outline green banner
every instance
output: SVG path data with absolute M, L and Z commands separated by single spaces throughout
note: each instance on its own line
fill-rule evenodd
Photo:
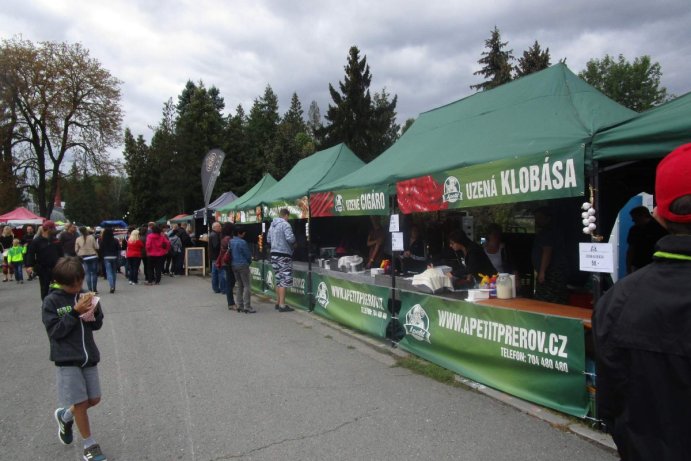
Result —
M 250 283 L 252 292 L 257 293 L 263 293 L 262 286 L 264 261 L 253 261 L 250 265 Z
M 584 334 L 582 321 L 509 309 L 505 309 L 407 292 L 401 292 L 402 305 L 399 319 L 404 326 L 407 334 L 399 343 L 401 348 L 468 378 L 526 400 L 579 417 L 586 416 L 588 404 L 584 371 L 585 365 Z
M 347 216 L 378 215 L 388 215 L 390 211 L 389 208 L 389 195 L 387 186 L 377 186 L 368 188 L 360 188 L 340 190 L 336 192 L 327 192 L 315 193 L 310 195 L 310 205 L 312 217 Z
M 274 272 L 269 261 L 264 262 L 258 261 L 252 263 L 250 268 L 252 289 L 255 293 L 262 294 L 268 294 L 275 298 L 275 281 Z M 309 300 L 306 293 L 308 272 L 297 270 L 293 270 L 293 286 L 289 287 L 286 292 L 286 302 L 289 306 L 299 308 L 307 311 L 309 307 Z M 264 277 L 265 282 L 262 289 L 262 277 Z
M 264 220 L 269 221 L 273 220 L 273 218 L 278 217 L 280 210 L 284 208 L 288 209 L 290 215 L 289 219 L 307 219 L 309 212 L 308 198 L 306 196 L 293 200 L 282 200 L 263 205 L 263 216 Z
M 390 316 L 387 308 L 389 297 L 389 289 L 382 287 L 351 282 L 346 280 L 313 273 L 313 287 L 315 295 L 315 313 L 349 327 L 376 337 L 385 338 L 386 327 L 390 320 Z
M 562 151 L 502 160 L 445 171 L 435 174 L 397 182 L 397 197 L 400 209 L 404 213 L 453 209 L 508 203 L 580 196 L 584 195 L 584 150 L 580 148 L 574 151 Z
M 228 212 L 229 219 L 233 222 L 237 224 L 249 224 L 260 223 L 262 220 L 262 207 L 258 206 L 253 209 L 240 210 L 236 211 L 232 211 Z

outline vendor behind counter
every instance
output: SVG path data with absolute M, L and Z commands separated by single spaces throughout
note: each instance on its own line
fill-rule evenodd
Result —
M 479 281 L 483 277 L 479 274 L 490 275 L 497 272 L 482 247 L 478 244 L 471 241 L 463 231 L 455 230 L 450 233 L 448 238 L 449 242 L 449 247 L 452 251 L 452 257 L 449 265 L 453 268 L 449 275 L 452 280 L 455 289 L 473 288 Z

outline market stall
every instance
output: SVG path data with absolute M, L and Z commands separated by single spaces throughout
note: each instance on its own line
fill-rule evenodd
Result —
M 45 219 L 41 217 L 36 215 L 24 207 L 19 207 L 5 214 L 0 215 L 0 222 L 11 226 L 16 225 L 22 225 L 27 224 L 36 225 L 40 225 Z
M 667 110 L 639 115 L 615 103 L 575 76 L 561 63 L 548 69 L 422 114 L 398 142 L 368 165 L 310 188 L 310 213 L 313 218 L 421 213 L 446 213 L 508 203 L 544 202 L 564 204 L 554 207 L 573 215 L 575 234 L 580 234 L 580 210 L 575 205 L 592 198 L 587 190 L 595 184 L 604 149 L 625 149 L 631 125 L 648 125 L 651 139 L 673 125 L 659 121 L 686 106 L 685 100 L 669 104 Z M 586 355 L 590 310 L 520 298 L 467 301 L 467 293 L 442 290 L 433 293 L 411 286 L 409 278 L 341 272 L 331 269 L 295 267 L 302 277 L 312 281 L 294 289 L 296 306 L 313 306 L 315 312 L 373 336 L 397 339 L 402 348 L 479 382 L 536 403 L 583 418 L 589 410 L 589 383 Z M 609 129 L 622 130 L 596 145 L 592 140 Z M 690 132 L 682 126 L 673 142 L 676 146 Z M 255 268 L 254 290 L 260 290 L 259 271 Z M 655 150 L 660 157 L 672 148 L 658 146 Z M 271 278 L 270 271 L 264 268 L 265 278 Z
M 577 199 L 586 195 L 586 160 L 590 157 L 591 141 L 597 130 L 632 119 L 636 114 L 609 99 L 571 73 L 562 63 L 546 70 L 422 114 L 398 142 L 372 162 L 353 173 L 313 188 L 310 195 L 313 217 L 388 214 L 397 209 L 404 214 L 466 210 L 481 206 L 533 201 Z M 404 324 L 405 333 L 400 342 L 401 347 L 483 383 L 570 414 L 584 416 L 588 410 L 584 336 L 587 326 L 587 311 L 569 306 L 551 304 L 530 300 L 510 300 L 501 305 L 488 300 L 483 306 L 460 299 L 453 293 L 429 294 L 415 291 L 393 278 L 393 286 L 404 287 L 389 291 L 393 301 L 387 311 Z M 512 337 L 504 343 L 480 338 L 467 343 L 472 335 L 458 336 L 455 328 L 465 329 L 464 318 L 476 324 L 519 328 L 517 343 Z M 537 372 L 546 384 L 538 394 L 529 386 Z M 360 292 L 367 292 L 378 278 L 360 281 Z M 522 332 L 533 338 L 527 350 L 522 349 Z M 369 306 L 362 306 L 359 315 L 380 314 Z M 543 341 L 568 338 L 550 349 Z M 564 384 L 560 392 L 550 391 L 550 382 Z M 395 195 L 396 208 L 391 210 L 389 198 Z M 319 290 L 315 281 L 314 296 L 318 303 Z M 450 324 L 454 333 L 445 332 Z
M 250 208 L 244 205 L 248 202 L 253 202 L 255 197 L 259 196 L 275 185 L 277 181 L 269 174 L 267 174 L 244 194 L 233 201 L 224 205 L 218 206 L 215 211 L 215 217 L 217 221 L 224 222 L 232 222 L 244 224 L 261 222 L 261 207 L 258 214 L 255 209 L 254 212 L 245 212 Z

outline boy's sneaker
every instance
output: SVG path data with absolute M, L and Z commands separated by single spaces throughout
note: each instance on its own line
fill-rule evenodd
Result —
M 99 444 L 96 444 L 84 449 L 84 453 L 83 458 L 84 461 L 107 461 L 107 458 L 102 453 Z
M 73 440 L 73 433 L 72 429 L 73 421 L 65 422 L 62 418 L 66 410 L 65 408 L 59 408 L 55 410 L 54 415 L 59 427 L 58 435 L 60 440 L 62 444 L 67 445 L 71 444 Z
M 278 308 L 279 312 L 290 312 L 294 311 L 294 309 L 287 305 L 286 306 L 280 307 Z

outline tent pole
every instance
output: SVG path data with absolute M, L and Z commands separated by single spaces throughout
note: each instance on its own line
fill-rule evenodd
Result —
M 392 243 L 392 258 L 390 266 L 391 270 L 391 296 L 390 311 L 391 319 L 397 319 L 396 304 L 396 253 L 393 249 L 393 241 Z M 389 202 L 390 216 L 396 213 L 397 195 L 392 195 Z M 391 341 L 392 347 L 396 347 L 396 342 L 392 336 Z M 400 226 L 400 219 L 399 224 Z
M 592 163 L 590 179 L 591 195 L 590 199 L 594 208 L 599 212 L 601 211 L 600 202 L 599 185 L 600 181 L 599 162 L 593 159 Z M 593 308 L 602 295 L 603 278 L 602 273 L 594 272 L 591 277 L 593 284 L 592 288 Z M 590 241 L 599 242 L 603 238 L 593 235 Z
M 314 305 L 312 287 L 312 257 L 311 236 L 312 232 L 311 225 L 311 206 L 308 196 L 308 214 L 306 226 L 307 255 L 308 259 L 307 288 L 306 292 L 308 307 L 308 311 L 312 312 L 314 309 Z

